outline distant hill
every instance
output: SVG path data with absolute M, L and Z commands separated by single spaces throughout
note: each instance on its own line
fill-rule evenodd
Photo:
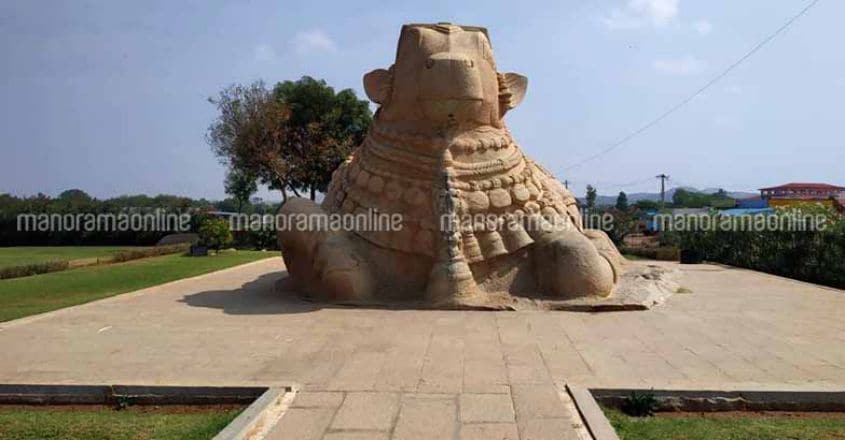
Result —
M 646 192 L 632 193 L 626 193 L 630 204 L 636 203 L 641 200 L 660 201 L 660 193 L 648 193 Z M 675 193 L 679 189 L 683 189 L 692 192 L 708 194 L 712 194 L 718 192 L 719 188 L 708 188 L 701 190 L 691 187 L 678 187 L 666 190 L 666 201 L 671 202 Z M 596 202 L 597 206 L 610 206 L 615 205 L 618 194 L 614 195 L 598 195 Z M 740 192 L 735 192 L 727 191 L 728 196 L 735 199 L 739 199 L 757 196 L 760 193 Z M 584 197 L 577 197 L 580 203 L 585 203 Z

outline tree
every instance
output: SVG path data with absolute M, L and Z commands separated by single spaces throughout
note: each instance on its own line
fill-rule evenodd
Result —
M 54 205 L 60 212 L 78 213 L 91 212 L 95 203 L 95 199 L 82 190 L 78 189 L 70 189 L 62 192 L 54 201 Z
M 323 81 L 305 76 L 301 80 L 280 82 L 269 92 L 260 81 L 247 86 L 233 85 L 223 90 L 218 97 L 208 100 L 217 107 L 220 114 L 208 129 L 207 140 L 214 152 L 225 164 L 256 176 L 261 183 L 282 191 L 284 203 L 288 190 L 299 196 L 298 190 L 308 191 L 313 201 L 318 191 L 325 191 L 334 170 L 364 138 L 372 118 L 368 103 L 358 99 L 352 90 L 343 90 L 337 93 Z
M 617 198 L 615 206 L 617 210 L 622 211 L 627 211 L 629 206 L 627 196 L 625 192 L 620 192 Z
M 639 223 L 640 223 L 638 210 L 635 208 L 620 209 L 615 207 L 609 210 L 613 217 L 613 221 L 612 228 L 605 231 L 614 243 L 618 245 L 622 245 L 625 237 L 633 233 L 637 232 Z
M 241 214 L 244 204 L 248 203 L 251 196 L 257 192 L 256 176 L 247 171 L 240 170 L 236 168 L 230 168 L 227 173 L 224 185 L 226 193 L 230 195 L 235 199 L 237 206 L 237 212 Z
M 276 84 L 272 93 L 273 99 L 278 103 L 286 105 L 290 110 L 290 117 L 288 121 L 292 151 L 296 153 L 298 161 L 293 174 L 291 184 L 297 188 L 309 192 L 310 198 L 314 199 L 317 191 L 325 191 L 330 181 L 332 172 L 351 153 L 352 149 L 362 142 L 372 120 L 372 115 L 367 101 L 359 100 L 350 88 L 336 93 L 324 80 L 317 80 L 305 75 L 299 81 L 286 81 Z
M 674 205 L 683 208 L 702 208 L 710 205 L 711 197 L 710 195 L 679 188 L 675 192 L 672 199 Z
M 586 189 L 586 203 L 588 209 L 594 209 L 596 205 L 597 193 L 596 189 L 592 185 L 588 185 Z
M 291 190 L 297 195 L 296 188 L 291 184 L 292 176 L 296 163 L 296 158 L 291 154 L 288 124 L 291 114 L 288 107 L 273 99 L 263 83 L 259 81 L 248 86 L 232 85 L 221 91 L 218 97 L 208 100 L 217 107 L 220 114 L 207 130 L 206 139 L 212 149 L 222 162 L 231 168 L 255 175 L 262 183 L 282 192 L 284 202 L 287 198 L 287 190 Z

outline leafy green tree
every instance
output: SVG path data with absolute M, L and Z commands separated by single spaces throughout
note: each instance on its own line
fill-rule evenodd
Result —
M 288 189 L 299 195 L 291 184 L 296 158 L 291 153 L 289 138 L 288 124 L 291 114 L 288 107 L 274 100 L 262 82 L 258 81 L 247 86 L 233 85 L 226 88 L 216 98 L 209 98 L 209 102 L 217 107 L 219 114 L 207 130 L 206 139 L 214 152 L 222 162 L 231 168 L 254 174 L 260 182 L 282 192 L 283 200 L 287 199 Z
M 592 210 L 596 207 L 597 191 L 592 185 L 588 185 L 586 189 L 586 202 L 587 208 Z
M 62 192 L 53 202 L 54 207 L 53 209 L 58 212 L 75 213 L 92 212 L 97 201 L 85 192 L 79 189 L 71 189 Z
M 674 193 L 672 201 L 675 206 L 683 208 L 701 208 L 709 206 L 711 205 L 712 195 L 687 190 L 679 187 Z
M 325 81 L 305 76 L 297 81 L 286 81 L 276 84 L 272 92 L 273 98 L 277 103 L 286 105 L 290 112 L 287 128 L 290 136 L 291 152 L 298 160 L 292 176 L 291 185 L 303 191 L 308 191 L 311 199 L 315 198 L 317 191 L 325 191 L 330 181 L 332 172 L 351 153 L 352 149 L 362 142 L 372 120 L 372 115 L 367 101 L 359 100 L 350 88 L 336 93 Z
M 219 218 L 209 218 L 204 220 L 198 230 L 199 242 L 211 249 L 218 250 L 228 245 L 234 240 L 227 221 Z
M 660 210 L 660 203 L 656 201 L 642 199 L 644 200 L 639 200 L 635 202 L 634 206 L 641 210 Z
M 230 195 L 235 199 L 237 206 L 237 212 L 241 214 L 244 205 L 249 203 L 250 197 L 258 191 L 255 175 L 247 171 L 240 170 L 235 168 L 230 168 L 226 176 L 224 184 L 225 192 Z
M 627 211 L 629 207 L 627 194 L 624 192 L 620 192 L 616 200 L 615 206 L 617 210 L 622 211 Z
M 289 190 L 299 197 L 299 190 L 308 191 L 313 201 L 318 191 L 325 191 L 334 170 L 364 138 L 372 118 L 368 103 L 357 98 L 351 89 L 336 92 L 324 81 L 305 76 L 301 80 L 280 82 L 269 92 L 260 81 L 247 86 L 233 85 L 223 90 L 217 97 L 208 100 L 218 108 L 219 115 L 209 128 L 206 137 L 212 149 L 222 162 L 234 168 L 255 175 L 260 182 L 281 191 L 285 202 Z

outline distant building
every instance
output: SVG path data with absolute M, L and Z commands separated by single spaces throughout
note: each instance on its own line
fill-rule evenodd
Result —
M 771 208 L 737 208 L 733 209 L 730 209 L 719 211 L 719 215 L 723 216 L 734 217 L 752 216 L 763 215 L 768 215 L 772 214 L 776 211 Z
M 832 207 L 836 206 L 836 200 L 845 197 L 845 187 L 820 183 L 790 183 L 788 184 L 760 189 L 761 194 L 761 198 L 766 200 L 769 207 L 774 207 L 793 206 L 810 203 L 818 203 Z

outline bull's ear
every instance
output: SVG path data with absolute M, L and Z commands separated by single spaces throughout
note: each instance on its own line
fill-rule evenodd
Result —
M 370 100 L 378 104 L 382 104 L 386 102 L 390 95 L 392 79 L 392 74 L 390 70 L 380 69 L 376 69 L 364 75 L 363 80 L 365 92 Z
M 507 111 L 516 107 L 523 99 L 527 90 L 528 78 L 522 75 L 514 73 L 505 73 L 499 75 L 500 87 L 500 101 L 502 105 L 502 114 Z

